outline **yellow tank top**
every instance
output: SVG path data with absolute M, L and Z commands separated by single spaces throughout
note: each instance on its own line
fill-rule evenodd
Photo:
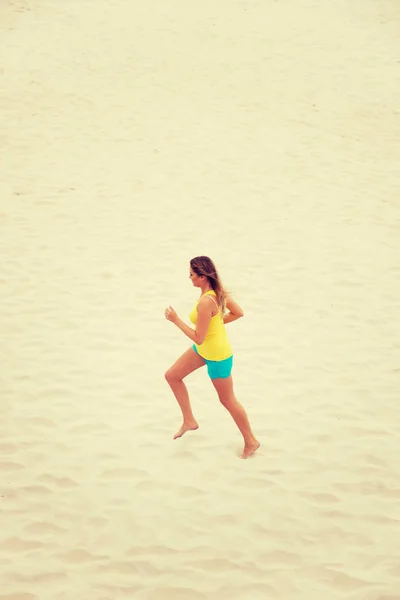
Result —
M 220 307 L 218 314 L 212 317 L 204 340 L 201 345 L 195 344 L 197 350 L 200 356 L 208 360 L 218 361 L 228 359 L 232 354 L 232 349 L 227 335 Z M 190 319 L 193 324 L 196 324 L 197 320 L 197 308 L 200 298 L 190 313 Z M 214 291 L 210 290 L 203 295 L 216 295 Z

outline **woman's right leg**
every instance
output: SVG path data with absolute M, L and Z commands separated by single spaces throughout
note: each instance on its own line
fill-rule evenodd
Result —
M 174 440 L 180 437 L 189 430 L 194 430 L 198 428 L 198 424 L 193 415 L 190 403 L 188 392 L 183 380 L 188 375 L 199 368 L 205 365 L 205 360 L 190 347 L 165 373 L 165 377 L 175 396 L 181 409 L 183 418 L 183 423 L 178 432 L 174 436 Z
M 217 378 L 211 380 L 218 394 L 221 404 L 228 410 L 243 436 L 245 444 L 244 449 L 242 454 L 242 458 L 247 458 L 256 452 L 260 445 L 259 441 L 255 437 L 253 433 L 245 410 L 241 404 L 237 401 L 233 389 L 233 385 L 232 374 L 228 378 Z

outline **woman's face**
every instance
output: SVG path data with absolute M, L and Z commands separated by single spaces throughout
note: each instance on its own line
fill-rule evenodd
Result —
M 203 278 L 195 273 L 191 267 L 190 269 L 190 274 L 189 276 L 191 280 L 194 287 L 200 287 L 201 282 Z

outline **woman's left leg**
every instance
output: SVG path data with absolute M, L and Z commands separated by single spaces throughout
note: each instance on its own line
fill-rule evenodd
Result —
M 226 378 L 211 379 L 212 382 L 218 394 L 219 399 L 222 405 L 228 410 L 239 429 L 244 439 L 245 446 L 242 454 L 242 458 L 246 458 L 252 455 L 259 448 L 260 444 L 253 434 L 246 412 L 242 405 L 237 400 L 234 393 L 232 375 Z

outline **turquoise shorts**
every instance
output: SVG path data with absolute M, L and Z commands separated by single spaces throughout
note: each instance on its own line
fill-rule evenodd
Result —
M 202 359 L 205 361 L 210 379 L 227 378 L 231 375 L 232 368 L 233 364 L 233 355 L 226 359 L 218 361 L 209 360 L 204 358 Z M 191 346 L 197 354 L 199 354 L 195 345 Z

